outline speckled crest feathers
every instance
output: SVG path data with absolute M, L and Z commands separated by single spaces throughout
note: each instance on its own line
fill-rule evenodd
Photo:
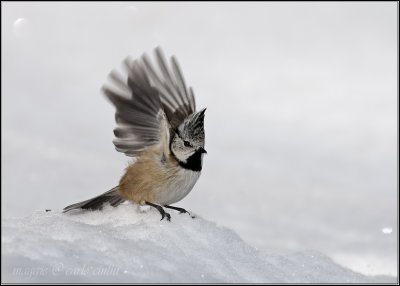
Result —
M 183 138 L 190 138 L 190 139 L 195 145 L 199 146 L 204 147 L 205 138 L 204 125 L 204 117 L 206 109 L 206 107 L 198 112 L 192 114 L 186 119 L 184 121 L 180 126 L 179 129 L 180 133 Z

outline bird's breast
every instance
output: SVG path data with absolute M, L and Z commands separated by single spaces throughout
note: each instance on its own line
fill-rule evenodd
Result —
M 193 188 L 200 176 L 200 172 L 190 170 L 182 168 L 181 166 L 176 166 L 177 170 L 174 171 L 174 175 L 169 178 L 166 182 L 165 186 L 162 186 L 158 193 L 158 197 L 159 203 L 163 205 L 167 205 L 175 203 L 183 199 Z

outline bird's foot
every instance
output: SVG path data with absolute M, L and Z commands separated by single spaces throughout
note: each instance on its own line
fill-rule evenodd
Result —
M 167 205 L 164 205 L 165 208 L 168 208 L 173 209 L 177 211 L 179 211 L 180 214 L 185 213 L 190 214 L 188 215 L 192 217 L 190 218 L 195 218 L 195 216 L 193 215 L 188 211 L 183 208 L 171 206 Z
M 145 204 L 151 206 L 155 208 L 160 212 L 161 216 L 161 220 L 162 220 L 166 217 L 168 221 L 171 221 L 171 217 L 169 213 L 165 212 L 165 211 L 162 206 L 148 202 L 145 202 Z

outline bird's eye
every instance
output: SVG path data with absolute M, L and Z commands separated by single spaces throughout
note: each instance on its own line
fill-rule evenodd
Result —
M 184 146 L 188 147 L 192 147 L 191 146 L 190 142 L 186 141 L 184 141 Z

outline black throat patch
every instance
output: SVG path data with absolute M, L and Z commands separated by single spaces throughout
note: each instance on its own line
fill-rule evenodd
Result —
M 178 159 L 175 157 L 177 160 L 180 166 L 181 166 L 186 169 L 198 172 L 202 170 L 202 161 L 201 156 L 202 158 L 202 153 L 200 152 L 195 152 L 193 155 L 188 158 L 186 163 L 182 162 Z

